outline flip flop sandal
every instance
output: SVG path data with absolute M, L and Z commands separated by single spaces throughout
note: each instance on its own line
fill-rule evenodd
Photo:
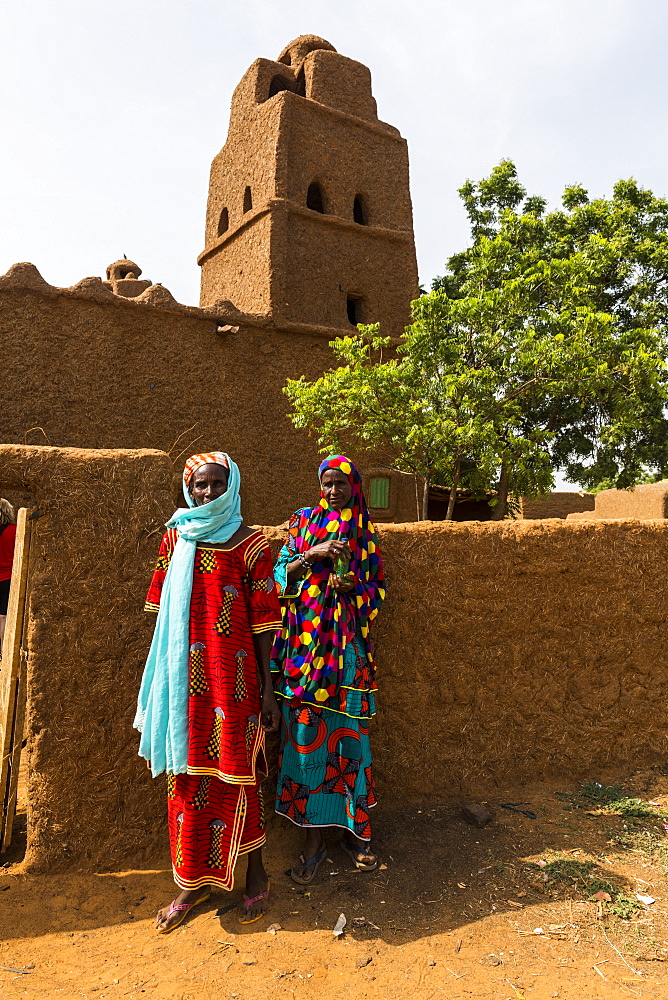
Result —
M 167 920 L 175 913 L 179 912 L 181 914 L 178 920 L 173 924 L 165 928 L 158 928 L 157 932 L 162 934 L 169 933 L 178 927 L 183 921 L 189 912 L 196 906 L 209 899 L 211 894 L 210 892 L 191 904 L 177 904 L 175 899 L 171 904 L 167 916 Z
M 244 893 L 242 895 L 245 913 L 247 914 L 251 906 L 256 902 L 268 898 L 270 890 L 270 883 L 268 883 L 267 890 L 254 897 L 250 898 Z M 242 919 L 238 915 L 237 920 L 239 924 L 250 924 L 260 919 L 266 915 L 264 911 L 257 916 L 247 920 Z
M 290 875 L 293 880 L 299 884 L 306 885 L 310 884 L 314 879 L 319 867 L 325 859 L 327 854 L 327 849 L 326 847 L 320 852 L 307 861 L 303 852 L 300 856 L 300 861 L 303 871 L 310 869 L 308 875 L 304 874 L 300 875 L 295 873 L 295 869 L 291 870 Z
M 373 862 L 368 862 L 360 861 L 358 856 L 364 853 L 352 845 L 342 838 L 340 842 L 340 846 L 343 851 L 348 854 L 358 870 L 363 871 L 372 871 L 377 869 L 379 864 L 378 858 L 375 856 Z

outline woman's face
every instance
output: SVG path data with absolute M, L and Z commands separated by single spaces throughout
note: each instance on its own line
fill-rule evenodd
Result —
M 352 494 L 352 488 L 348 478 L 343 472 L 337 469 L 327 469 L 323 474 L 321 480 L 321 486 L 322 492 L 330 507 L 339 510 L 343 509 L 347 506 Z
M 189 492 L 197 507 L 198 506 L 208 503 L 224 494 L 227 490 L 228 482 L 228 470 L 223 466 L 216 464 L 207 464 L 201 466 L 194 472 L 189 485 Z

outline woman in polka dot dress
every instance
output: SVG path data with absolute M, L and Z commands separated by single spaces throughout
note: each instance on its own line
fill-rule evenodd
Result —
M 306 831 L 304 849 L 290 875 L 299 884 L 310 884 L 327 853 L 323 832 L 328 826 L 344 829 L 340 845 L 361 871 L 375 870 L 379 862 L 370 849 L 371 830 L 369 811 L 376 803 L 368 722 L 375 713 L 375 668 L 368 630 L 385 596 L 383 564 L 374 526 L 370 519 L 358 470 L 346 456 L 331 456 L 321 464 L 319 472 L 321 495 L 318 506 L 297 511 L 290 520 L 288 539 L 274 569 L 284 618 L 271 655 L 275 689 L 281 703 L 282 719 L 276 811 Z

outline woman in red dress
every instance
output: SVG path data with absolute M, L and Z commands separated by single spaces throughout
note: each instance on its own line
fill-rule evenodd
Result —
M 269 547 L 262 533 L 243 526 L 239 512 L 238 469 L 226 453 L 212 453 L 189 458 L 184 473 L 184 493 L 190 508 L 175 513 L 163 537 L 145 609 L 160 613 L 139 699 L 136 727 L 143 733 L 139 752 L 149 760 L 154 775 L 167 770 L 168 823 L 174 878 L 183 891 L 157 915 L 156 928 L 163 933 L 173 930 L 194 906 L 208 898 L 213 887 L 232 889 L 237 856 L 248 854 L 246 886 L 238 915 L 240 923 L 250 923 L 264 915 L 270 885 L 262 861 L 265 827 L 259 772 L 266 772 L 264 753 L 265 733 L 278 729 L 279 713 L 272 689 L 268 654 L 281 618 Z M 183 648 L 186 667 L 174 661 L 181 639 L 178 629 L 183 607 L 188 621 Z M 215 516 L 197 508 L 210 504 Z M 184 552 L 187 560 L 189 545 L 191 562 L 183 569 Z
M 9 593 L 15 544 L 16 533 L 15 516 L 13 506 L 6 500 L 0 497 L 0 659 L 2 655 L 2 646 L 5 629 Z

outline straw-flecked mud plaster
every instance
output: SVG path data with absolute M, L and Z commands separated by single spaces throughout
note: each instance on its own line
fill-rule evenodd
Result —
M 373 730 L 374 761 L 379 787 L 379 821 L 388 802 L 470 791 L 492 794 L 495 785 L 559 775 L 592 775 L 597 768 L 638 766 L 666 758 L 665 704 L 668 697 L 668 595 L 665 585 L 668 539 L 664 521 L 543 521 L 385 525 L 379 531 L 388 577 L 388 598 L 373 630 L 378 665 L 379 715 Z M 151 778 L 137 754 L 137 735 L 132 727 L 136 696 L 154 622 L 141 610 L 165 518 L 171 510 L 171 462 L 156 451 L 108 451 L 2 446 L 0 450 L 0 493 L 28 493 L 43 515 L 34 521 L 28 608 L 29 705 L 27 731 L 29 821 L 28 858 L 33 870 L 127 866 L 160 855 L 164 848 L 164 784 Z M 276 552 L 286 531 L 269 527 L 265 531 Z

